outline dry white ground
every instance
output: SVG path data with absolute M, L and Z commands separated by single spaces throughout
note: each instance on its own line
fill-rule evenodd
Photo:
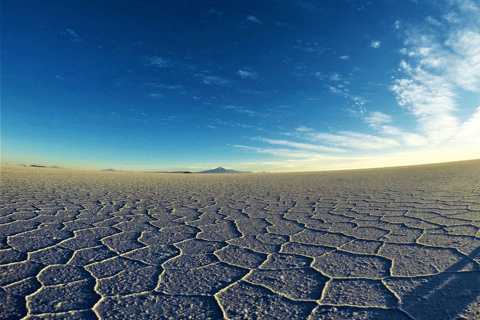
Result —
M 2 164 L 0 210 L 0 319 L 342 319 L 480 319 L 480 161 L 464 162 L 400 168 L 318 173 L 222 175 L 162 174 L 129 173 L 23 167 Z

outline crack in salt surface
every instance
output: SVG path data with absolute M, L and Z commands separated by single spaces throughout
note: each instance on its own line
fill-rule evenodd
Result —
M 0 302 L 4 307 L 0 313 L 0 318 L 151 319 L 159 318 L 222 319 L 369 319 L 480 319 L 480 161 L 413 167 L 337 172 L 255 175 L 184 175 L 60 170 L 2 165 L 2 187 L 0 197 Z

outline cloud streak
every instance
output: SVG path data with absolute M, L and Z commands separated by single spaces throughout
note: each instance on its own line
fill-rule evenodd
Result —
M 244 70 L 240 70 L 236 73 L 242 78 L 245 79 L 249 78 L 250 79 L 258 79 L 258 76 L 256 72 L 253 72 Z
M 161 68 L 166 68 L 171 66 L 171 64 L 169 60 L 158 56 L 156 56 L 148 58 L 149 65 L 152 65 Z

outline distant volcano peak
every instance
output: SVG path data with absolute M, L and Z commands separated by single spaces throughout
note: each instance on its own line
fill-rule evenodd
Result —
M 239 171 L 226 169 L 222 167 L 216 167 L 218 168 L 199 172 L 200 173 L 248 173 L 250 172 L 244 171 Z

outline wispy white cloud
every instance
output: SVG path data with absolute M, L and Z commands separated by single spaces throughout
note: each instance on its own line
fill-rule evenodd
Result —
M 79 38 L 77 34 L 72 30 L 70 29 L 66 29 L 67 32 L 72 36 L 76 38 Z
M 293 45 L 293 48 L 301 51 L 309 53 L 322 54 L 329 50 L 329 49 L 323 47 L 319 45 L 320 44 L 316 42 L 303 44 L 303 41 L 296 41 L 300 44 L 298 45 Z
M 338 152 L 342 153 L 347 151 L 346 150 L 339 148 L 334 147 L 330 147 L 319 145 L 303 143 L 294 142 L 285 140 L 267 139 L 265 138 L 252 138 L 252 140 L 257 140 L 265 142 L 276 145 L 282 145 L 290 147 L 292 147 L 303 150 L 310 150 L 326 152 Z
M 244 70 L 239 70 L 237 73 L 240 77 L 244 79 L 248 78 L 253 79 L 258 79 L 258 74 L 255 72 L 248 71 Z
M 150 93 L 149 96 L 153 98 L 159 99 L 165 97 L 161 94 L 157 93 Z
M 234 145 L 235 147 L 250 151 L 253 151 L 257 153 L 269 154 L 282 157 L 305 158 L 313 159 L 312 158 L 320 159 L 324 157 L 322 154 L 311 152 L 304 150 L 279 149 L 267 148 L 263 148 L 253 147 L 241 145 Z
M 384 112 L 376 111 L 368 113 L 362 106 L 366 101 L 361 97 L 352 94 L 340 75 L 319 73 L 318 78 L 325 82 L 331 92 L 355 101 L 357 106 L 362 109 L 362 113 L 357 112 L 357 117 L 375 133 L 371 134 L 349 131 L 341 131 L 333 133 L 320 132 L 306 127 L 297 127 L 294 132 L 286 133 L 287 139 L 253 138 L 258 142 L 266 143 L 266 147 L 235 145 L 246 151 L 277 156 L 279 160 L 258 162 L 258 166 L 274 171 L 304 171 L 309 170 L 363 168 L 382 166 L 406 165 L 467 159 L 480 156 L 480 105 L 466 121 L 461 121 L 456 112 L 461 108 L 459 97 L 463 92 L 480 93 L 480 19 L 478 19 L 478 4 L 469 0 L 451 0 L 451 13 L 433 17 L 427 17 L 418 26 L 406 25 L 397 20 L 392 27 L 405 31 L 406 39 L 402 52 L 405 56 L 401 62 L 398 71 L 401 76 L 396 79 L 390 89 L 396 96 L 398 105 L 415 117 L 417 126 L 410 129 L 396 123 L 395 117 Z M 298 41 L 297 49 L 314 53 L 316 46 Z M 381 41 L 371 41 L 371 47 L 377 49 L 381 47 Z
M 227 109 L 234 110 L 239 113 L 241 113 L 248 114 L 252 116 L 257 115 L 259 115 L 259 113 L 255 111 L 242 107 L 230 105 L 223 106 L 224 109 Z
M 403 60 L 400 65 L 400 70 L 404 73 L 404 77 L 396 80 L 392 88 L 400 105 L 406 108 L 416 117 L 420 130 L 431 143 L 436 145 L 447 142 L 459 135 L 463 127 L 455 113 L 458 109 L 458 89 L 473 92 L 480 92 L 480 35 L 478 26 L 473 26 L 469 23 L 463 24 L 457 21 L 454 25 L 449 25 L 445 40 L 445 26 L 437 32 L 443 35 L 441 37 L 429 29 L 424 32 L 415 29 L 410 33 L 406 42 L 407 46 L 402 52 L 407 56 L 408 62 Z M 473 3 L 460 1 L 460 8 L 472 8 Z
M 389 136 L 397 141 L 404 146 L 424 146 L 429 144 L 426 138 L 418 134 L 406 132 L 399 128 L 391 125 L 388 125 L 393 121 L 392 117 L 381 112 L 376 111 L 369 114 L 371 115 L 364 118 L 364 122 L 368 124 L 371 127 L 379 131 L 381 134 Z
M 381 42 L 379 41 L 371 41 L 371 47 L 376 49 L 380 47 Z
M 344 56 L 340 56 L 339 59 L 344 60 L 349 60 L 350 58 L 350 56 L 346 55 L 342 55 Z
M 251 15 L 249 15 L 246 20 L 251 22 L 258 23 L 258 24 L 262 22 L 256 17 Z
M 159 83 L 155 83 L 149 82 L 151 83 L 142 83 L 141 85 L 142 87 L 155 88 L 160 88 L 164 89 L 171 90 L 181 89 L 183 87 L 180 85 L 167 85 Z
M 208 10 L 206 14 L 209 15 L 215 15 L 220 16 L 224 13 L 218 9 L 214 8 L 210 9 L 209 12 Z
M 373 112 L 367 117 L 365 117 L 364 122 L 368 124 L 372 127 L 378 127 L 383 124 L 392 122 L 392 117 L 381 112 L 375 111 L 377 112 Z
M 435 26 L 439 26 L 443 24 L 442 23 L 436 19 L 430 16 L 429 15 L 426 19 L 427 22 Z
M 342 80 L 339 74 L 337 73 L 333 73 L 332 75 L 331 73 L 330 80 L 333 81 L 340 81 Z
M 313 131 L 313 129 L 303 126 L 299 126 L 301 127 L 297 127 L 296 130 L 296 131 L 303 132 Z
M 341 131 L 339 134 L 321 133 L 310 133 L 309 136 L 312 141 L 319 141 L 324 143 L 328 145 L 339 146 L 348 148 L 353 149 L 357 149 L 366 150 L 387 148 L 400 146 L 399 142 L 394 139 L 379 137 L 361 133 L 345 131 Z
M 172 66 L 169 60 L 158 56 L 155 56 L 153 57 L 148 58 L 149 64 L 149 65 L 153 65 L 157 67 L 164 68 Z
M 205 84 L 214 85 L 227 85 L 231 83 L 232 83 L 232 81 L 228 79 L 218 76 L 212 75 L 208 75 L 201 73 L 197 74 L 194 75 L 197 76 L 201 78 L 203 83 Z
M 360 105 L 361 106 L 355 106 L 355 110 L 354 108 L 347 108 L 341 110 L 348 112 L 347 113 L 351 116 L 357 118 L 364 118 L 365 115 L 367 111 L 366 108 Z

